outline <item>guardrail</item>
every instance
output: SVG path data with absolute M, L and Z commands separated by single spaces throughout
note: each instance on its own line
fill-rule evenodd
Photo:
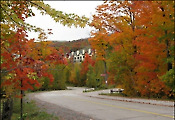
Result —
M 94 88 L 87 88 L 82 91 L 85 92 L 94 91 L 96 89 Z
M 112 89 L 111 88 L 110 93 L 121 93 L 125 90 L 124 89 L 118 88 L 114 89 Z

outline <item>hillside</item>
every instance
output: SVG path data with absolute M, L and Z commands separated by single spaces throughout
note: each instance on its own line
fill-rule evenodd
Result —
M 88 38 L 84 39 L 80 39 L 71 41 L 51 41 L 54 42 L 50 45 L 53 47 L 57 48 L 57 49 L 61 48 L 66 52 L 75 51 L 79 49 L 85 48 L 89 48 L 90 46 L 89 41 L 88 43 Z

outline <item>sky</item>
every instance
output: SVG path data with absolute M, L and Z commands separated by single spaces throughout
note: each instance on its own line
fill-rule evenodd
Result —
M 71 27 L 72 28 L 67 27 L 55 22 L 49 15 L 41 15 L 38 10 L 34 9 L 33 10 L 34 14 L 35 12 L 35 16 L 28 18 L 27 18 L 26 22 L 41 28 L 45 30 L 49 29 L 53 29 L 52 30 L 53 35 L 49 35 L 47 40 L 56 41 L 68 41 L 77 40 L 82 38 L 86 38 L 90 37 L 90 31 L 94 29 L 88 26 L 87 26 L 84 28 L 77 27 L 79 28 Z M 56 9 L 57 10 L 62 11 L 66 13 L 74 13 L 80 16 L 82 16 L 84 15 L 92 20 L 92 15 L 95 14 L 95 8 L 103 3 L 103 1 L 44 1 L 44 3 L 49 4 L 51 7 Z M 29 38 L 35 38 L 37 39 L 38 34 L 33 32 L 28 32 Z

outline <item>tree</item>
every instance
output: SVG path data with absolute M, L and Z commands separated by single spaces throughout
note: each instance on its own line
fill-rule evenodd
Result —
M 136 48 L 135 47 L 132 43 L 135 38 L 134 32 L 135 28 L 134 20 L 134 14 L 131 10 L 132 6 L 132 2 L 124 1 L 120 2 L 114 1 L 109 1 L 107 2 L 106 2 L 102 5 L 97 7 L 97 14 L 93 16 L 93 20 L 91 24 L 90 25 L 96 28 L 96 31 L 92 32 L 93 37 L 89 40 L 93 48 L 97 50 L 97 57 L 101 57 L 102 55 L 102 59 L 104 62 L 105 73 L 107 73 L 107 60 L 109 63 L 114 60 L 110 58 L 109 59 L 110 55 L 109 54 L 113 51 L 115 51 L 115 49 L 120 48 L 120 49 L 124 56 L 124 61 L 125 63 L 123 67 L 128 68 L 127 70 L 126 68 L 126 73 L 127 77 L 129 74 L 129 78 L 126 78 L 131 80 L 131 83 L 134 87 L 134 71 L 133 73 L 134 65 L 134 58 L 133 54 L 134 54 Z M 109 80 L 113 77 L 109 76 Z
M 128 63 L 127 64 L 128 58 L 126 57 L 126 53 L 122 48 L 121 49 L 119 45 L 112 53 L 110 56 L 111 62 L 110 60 L 109 67 L 109 81 L 115 84 L 117 88 L 118 87 L 121 87 L 126 90 L 124 92 L 128 95 L 133 95 L 135 94 L 134 87 L 135 83 L 134 82 L 135 80 L 133 75 L 132 75 L 133 73 L 129 70 L 131 69 Z M 130 59 L 130 62 L 134 62 L 133 59 Z
M 55 90 L 64 90 L 66 87 L 66 76 L 65 69 L 66 65 L 64 64 L 60 64 L 56 65 L 55 69 L 56 68 L 53 72 L 54 76 L 54 84 L 52 84 L 50 88 L 51 88 Z
M 74 84 L 76 86 L 80 86 L 81 82 L 80 75 L 80 67 L 79 63 L 75 63 L 71 65 L 71 72 L 70 79 L 70 83 Z
M 159 96 L 157 97 L 163 96 L 167 96 L 173 89 L 171 91 L 160 78 L 160 76 L 165 75 L 166 71 L 171 71 L 172 73 L 172 61 L 168 61 L 168 63 L 166 66 L 164 60 L 167 59 L 171 58 L 172 60 L 173 53 L 171 49 L 174 45 L 173 44 L 173 40 L 174 38 L 172 37 L 174 33 L 173 31 L 174 27 L 172 24 L 174 24 L 173 20 L 174 19 L 170 17 L 173 16 L 173 4 L 174 3 L 170 2 L 146 1 L 148 2 L 139 2 L 139 4 L 137 4 L 137 9 L 134 11 L 138 13 L 138 15 L 136 19 L 140 19 L 137 23 L 138 26 L 142 26 L 141 29 L 136 30 L 138 34 L 135 43 L 138 48 L 136 56 L 136 60 L 140 62 L 138 64 L 136 67 L 137 76 L 138 80 L 137 79 L 138 86 L 140 89 L 141 94 L 143 95 L 147 94 L 147 96 L 152 95 Z M 174 77 L 169 75 L 170 79 Z M 142 90 L 143 88 L 144 86 L 146 90 Z M 143 17 L 147 15 L 147 18 Z M 143 12 L 139 11 L 142 10 Z
M 2 66 L 3 72 L 7 72 L 11 73 L 15 71 L 20 68 L 22 72 L 23 67 L 27 69 L 34 69 L 24 65 L 24 63 L 29 63 L 26 65 L 31 65 L 32 67 L 32 62 L 31 62 L 33 59 L 33 64 L 41 61 L 37 61 L 26 55 L 29 53 L 31 53 L 32 49 L 28 45 L 28 44 L 32 44 L 33 40 L 26 40 L 27 34 L 26 30 L 30 30 L 34 29 L 36 31 L 42 31 L 41 29 L 31 26 L 24 22 L 27 17 L 34 16 L 34 14 L 32 11 L 31 7 L 35 7 L 39 10 L 40 10 L 42 14 L 47 14 L 51 16 L 56 22 L 60 22 L 64 25 L 72 26 L 71 25 L 84 27 L 88 19 L 84 17 L 80 17 L 74 14 L 67 14 L 60 11 L 55 11 L 57 10 L 53 9 L 48 5 L 41 1 L 2 1 L 1 7 L 2 15 L 1 19 L 2 25 L 1 30 L 2 28 L 2 34 L 1 32 L 2 39 L 1 46 L 2 53 L 1 51 L 2 58 L 1 56 Z M 41 56 L 45 57 L 44 53 L 41 53 Z M 42 33 L 44 32 L 41 32 L 41 33 L 39 37 L 42 38 Z M 20 56 L 16 58 L 15 57 L 14 55 Z M 25 77 L 28 74 L 26 73 Z M 27 89 L 26 87 L 25 85 L 25 89 Z M 25 61 L 28 60 L 27 62 Z
M 86 85 L 89 87 L 96 87 L 97 86 L 96 75 L 95 75 L 93 67 L 90 65 L 89 64 L 89 69 L 87 75 Z
M 101 57 L 105 55 L 105 59 L 108 58 L 109 67 L 109 79 L 114 81 L 118 84 L 122 84 L 131 93 L 135 94 L 139 94 L 142 96 L 151 96 L 156 97 L 172 95 L 172 91 L 174 90 L 172 83 L 174 82 L 173 78 L 174 68 L 174 62 L 173 58 L 174 54 L 173 48 L 174 48 L 174 10 L 174 2 L 166 1 L 119 1 L 121 2 L 113 1 L 106 1 L 105 3 L 97 7 L 97 14 L 93 16 L 93 20 L 91 24 L 89 24 L 97 29 L 91 33 L 93 37 L 89 40 L 93 48 L 97 50 L 97 57 L 99 56 L 104 59 L 104 57 Z M 110 50 L 111 55 L 107 56 L 107 50 Z M 118 79 L 120 75 L 122 78 Z M 102 46 L 105 45 L 105 47 Z
M 92 59 L 91 56 L 89 56 L 86 52 L 84 60 L 81 65 L 81 70 L 80 74 L 81 80 L 82 85 L 85 85 L 85 82 L 87 77 L 87 73 L 89 69 L 88 67 L 89 65 L 94 66 L 95 64 L 95 60 Z
M 33 89 L 33 85 L 38 86 L 40 85 L 38 81 L 37 82 L 37 77 L 46 76 L 51 79 L 51 82 L 53 80 L 53 76 L 48 72 L 46 70 L 48 67 L 47 62 L 42 59 L 36 59 L 38 58 L 35 54 L 31 55 L 33 50 L 30 45 L 35 44 L 34 39 L 28 40 L 27 37 L 27 30 L 31 31 L 32 29 L 36 32 L 40 32 L 40 34 L 39 38 L 42 39 L 43 34 L 41 33 L 45 32 L 41 29 L 26 23 L 25 20 L 26 18 L 31 17 L 35 15 L 32 11 L 32 7 L 34 7 L 41 11 L 39 12 L 44 15 L 46 14 L 51 16 L 55 21 L 60 23 L 64 25 L 70 26 L 74 25 L 76 27 L 81 26 L 79 27 L 84 27 L 88 20 L 85 16 L 80 17 L 74 14 L 68 14 L 61 12 L 63 11 L 58 11 L 52 8 L 47 4 L 46 3 L 45 5 L 43 1 L 1 1 L 1 57 L 1 71 L 2 75 L 6 75 L 0 77 L 4 78 L 1 85 L 4 89 L 7 86 L 11 85 L 14 90 L 15 91 L 20 90 L 21 92 L 20 96 L 21 98 L 21 120 L 23 119 L 22 116 L 22 102 L 23 92 L 24 90 Z M 43 53 L 39 56 L 41 57 Z M 45 57 L 46 55 L 42 56 Z M 52 57 L 54 60 L 53 56 Z M 45 59 L 46 60 L 49 58 Z

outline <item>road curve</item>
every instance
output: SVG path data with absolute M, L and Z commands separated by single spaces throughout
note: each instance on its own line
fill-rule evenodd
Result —
M 35 98 L 40 100 L 46 103 L 44 104 L 50 103 L 54 104 L 56 106 L 60 106 L 64 108 L 68 108 L 69 109 L 85 115 L 89 116 L 94 120 L 98 119 L 99 120 L 173 120 L 174 118 L 174 108 L 172 107 L 154 105 L 146 104 L 135 103 L 131 102 L 117 101 L 106 99 L 100 99 L 86 96 L 83 92 L 82 94 L 82 92 L 84 88 L 72 88 L 72 90 L 68 90 L 54 91 L 37 93 L 33 94 Z

